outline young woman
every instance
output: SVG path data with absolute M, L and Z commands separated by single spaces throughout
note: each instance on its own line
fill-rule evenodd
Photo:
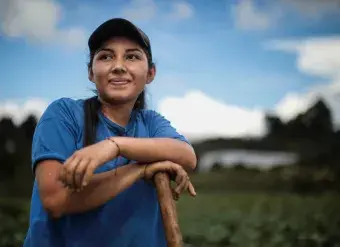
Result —
M 145 109 L 145 86 L 153 81 L 156 70 L 152 60 L 152 54 L 149 39 L 141 30 L 125 19 L 112 19 L 100 25 L 89 38 L 90 61 L 88 67 L 89 79 L 95 84 L 97 96 L 84 100 L 74 100 L 67 98 L 62 98 L 51 103 L 37 124 L 32 145 L 32 166 L 35 176 L 31 205 L 30 226 L 23 246 L 30 247 L 161 247 L 166 245 L 161 215 L 156 192 L 151 180 L 154 174 L 161 171 L 170 173 L 175 182 L 174 198 L 186 190 L 194 197 L 195 192 L 186 172 L 194 169 L 196 165 L 196 156 L 189 142 L 174 129 L 166 119 L 154 111 Z

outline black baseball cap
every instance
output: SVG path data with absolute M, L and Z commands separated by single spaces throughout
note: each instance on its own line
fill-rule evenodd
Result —
M 91 35 L 88 41 L 88 46 L 91 53 L 99 49 L 103 44 L 105 42 L 111 38 L 121 36 L 129 38 L 135 41 L 147 52 L 152 62 L 152 53 L 151 48 L 150 41 L 147 35 L 139 28 L 131 22 L 125 19 L 121 18 L 113 18 L 101 24 Z

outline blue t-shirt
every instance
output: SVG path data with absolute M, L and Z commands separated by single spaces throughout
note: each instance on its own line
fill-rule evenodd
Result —
M 143 247 L 161 247 L 166 245 L 161 215 L 155 188 L 144 180 L 140 180 L 104 205 L 85 213 L 68 215 L 58 219 L 52 219 L 43 208 L 36 180 L 34 183 L 31 203 L 30 224 L 23 247 Z M 83 147 L 84 112 L 83 108 L 84 100 L 75 100 L 67 98 L 62 98 L 51 103 L 42 116 L 35 130 L 32 146 L 32 169 L 34 169 L 37 163 L 45 159 L 53 159 L 58 160 L 62 163 L 77 150 Z M 139 110 L 132 113 L 129 123 L 125 128 L 116 124 L 107 118 L 99 111 L 99 121 L 97 129 L 97 142 L 111 136 L 122 136 L 147 138 L 160 137 L 174 138 L 187 142 L 185 138 L 176 131 L 164 117 L 152 110 Z M 130 162 L 124 158 L 120 157 L 105 164 L 97 169 L 96 173 L 108 171 Z

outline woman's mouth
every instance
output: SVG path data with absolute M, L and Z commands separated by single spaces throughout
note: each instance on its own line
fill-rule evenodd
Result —
M 130 80 L 122 78 L 113 78 L 115 79 L 110 79 L 109 82 L 109 84 L 116 86 L 125 85 L 129 83 L 130 81 Z

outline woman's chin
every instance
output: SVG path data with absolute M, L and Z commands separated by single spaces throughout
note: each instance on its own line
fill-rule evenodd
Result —
M 135 100 L 135 97 L 130 95 L 116 94 L 109 94 L 111 95 L 107 95 L 107 99 L 110 103 L 119 104 L 126 104 L 132 102 L 136 101 Z

